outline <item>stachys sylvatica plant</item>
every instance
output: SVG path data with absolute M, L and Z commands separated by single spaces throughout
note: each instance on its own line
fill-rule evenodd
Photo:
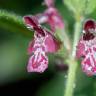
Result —
M 33 16 L 25 16 L 24 18 L 25 24 L 29 27 L 27 28 L 32 28 L 35 32 L 34 31 L 34 36 L 33 40 L 29 43 L 28 52 L 29 54 L 33 54 L 32 55 L 29 60 L 27 68 L 28 72 L 44 72 L 45 70 L 48 66 L 48 56 L 47 58 L 46 53 L 49 53 L 47 52 L 52 53 L 58 51 L 59 48 L 60 50 L 60 41 L 56 39 L 52 33 L 53 32 L 50 32 L 42 27 L 40 25 L 38 22 L 38 20 Z
M 84 23 L 83 29 L 83 33 L 80 38 L 79 42 L 77 46 L 77 51 L 76 54 L 77 52 L 76 56 L 79 58 L 82 57 L 83 59 L 81 63 L 82 66 L 82 70 L 89 76 L 96 75 L 96 24 L 95 20 L 90 20 L 92 19 L 88 20 Z
M 64 0 L 64 3 L 69 10 L 70 10 L 71 16 L 69 15 L 67 15 L 71 18 L 73 15 L 74 19 L 73 21 L 74 29 L 74 33 L 75 34 L 71 33 L 73 38 L 70 38 L 70 36 L 67 32 L 68 30 L 66 26 L 66 19 L 64 22 L 62 17 L 59 11 L 55 6 L 55 1 L 53 0 L 44 0 L 43 4 L 47 7 L 42 13 L 38 13 L 34 15 L 33 14 L 29 15 L 25 15 L 23 18 L 23 20 L 21 16 L 20 17 L 14 14 L 13 15 L 5 11 L 4 10 L 0 11 L 0 17 L 4 18 L 3 19 L 7 17 L 9 21 L 14 22 L 14 24 L 18 24 L 20 29 L 20 30 L 26 27 L 24 30 L 25 34 L 28 31 L 27 28 L 33 33 L 34 31 L 34 37 L 33 35 L 32 41 L 29 42 L 28 50 L 28 54 L 30 55 L 28 62 L 27 69 L 28 72 L 36 72 L 43 73 L 48 67 L 48 61 L 49 63 L 48 57 L 48 53 L 52 54 L 59 53 L 55 55 L 58 55 L 64 58 L 64 63 L 67 63 L 68 65 L 68 76 L 64 90 L 64 96 L 73 96 L 74 89 L 73 87 L 74 83 L 76 80 L 76 75 L 79 63 L 78 64 L 78 60 L 81 60 L 81 64 L 82 70 L 87 76 L 95 76 L 96 74 L 96 22 L 93 18 L 91 19 L 87 18 L 88 15 L 93 12 L 96 7 L 96 0 Z M 46 24 L 50 27 L 47 28 L 43 27 L 42 25 Z M 13 24 L 11 27 L 7 27 L 8 29 L 12 28 Z M 1 21 L 0 26 L 2 23 Z M 2 22 L 1 18 L 0 19 Z
M 54 53 L 58 51 L 60 48 L 61 43 L 60 42 L 54 35 L 54 33 L 56 29 L 56 27 L 60 28 L 64 28 L 64 24 L 63 21 L 60 16 L 57 10 L 54 6 L 54 0 L 45 0 L 45 2 L 43 2 L 47 5 L 48 9 L 43 13 L 35 16 L 24 16 L 24 21 L 27 27 L 34 30 L 35 31 L 34 34 L 34 40 L 33 38 L 32 42 L 30 42 L 28 49 L 29 54 L 33 54 L 32 55 L 29 60 L 27 69 L 29 73 L 30 72 L 44 72 L 45 70 L 48 66 L 48 56 L 47 58 L 46 53 L 51 53 L 55 52 Z M 39 23 L 48 23 L 50 25 L 51 29 L 50 33 L 47 29 L 46 29 L 42 27 Z

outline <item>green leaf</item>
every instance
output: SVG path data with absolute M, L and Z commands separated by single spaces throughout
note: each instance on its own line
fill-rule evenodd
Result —
M 75 14 L 79 14 L 81 17 L 83 15 L 92 13 L 96 7 L 95 4 L 96 4 L 96 0 L 81 0 L 83 1 L 79 0 L 64 0 L 64 2 L 69 9 Z
M 22 17 L 22 16 L 17 15 L 11 12 L 9 12 L 5 10 L 0 10 L 0 27 L 8 30 L 12 32 L 15 32 L 24 34 L 24 35 L 32 37 L 33 32 L 27 29 L 24 24 Z
M 86 10 L 86 14 L 89 14 L 93 12 L 96 8 L 96 0 L 87 0 L 87 5 Z
M 85 4 L 86 0 L 81 0 L 83 1 L 79 0 L 64 0 L 64 2 L 71 11 L 72 11 L 76 14 L 77 13 L 81 14 L 83 11 Z

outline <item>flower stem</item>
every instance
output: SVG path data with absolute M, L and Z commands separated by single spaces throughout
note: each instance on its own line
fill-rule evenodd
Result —
M 79 40 L 79 38 L 81 30 L 81 21 L 79 19 L 77 22 L 76 20 L 75 26 L 74 37 L 73 44 L 72 55 L 71 53 L 73 59 L 74 57 L 75 59 L 76 53 L 76 47 Z
M 61 35 L 63 36 L 63 40 L 61 40 L 65 43 L 62 45 L 64 45 L 68 52 L 69 54 L 71 51 L 71 44 L 70 39 L 68 35 L 65 31 L 65 30 L 60 31 L 63 33 Z
M 73 96 L 73 94 L 75 83 L 76 72 L 77 66 L 78 65 L 76 61 L 75 60 L 71 60 L 70 58 L 69 62 L 70 64 L 68 74 L 67 82 L 64 96 Z
M 66 87 L 64 96 L 73 96 L 74 88 L 75 81 L 77 68 L 78 67 L 78 63 L 75 58 L 76 52 L 76 47 L 79 39 L 81 28 L 81 19 L 77 19 L 76 17 L 75 29 L 74 27 L 75 31 L 74 29 L 74 34 L 73 47 L 72 52 L 69 58 L 68 62 L 69 66 L 68 75 Z

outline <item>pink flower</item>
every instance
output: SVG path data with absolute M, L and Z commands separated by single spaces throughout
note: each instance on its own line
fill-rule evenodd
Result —
M 36 15 L 38 19 L 39 22 L 42 23 L 48 23 L 50 26 L 53 33 L 57 28 L 63 29 L 64 28 L 64 24 L 62 19 L 58 11 L 54 6 L 54 0 L 45 0 L 45 3 L 48 8 L 46 9 L 48 10 L 44 10 L 46 11 L 42 14 L 38 14 Z
M 95 20 L 90 20 L 86 21 L 86 23 L 84 25 L 84 29 L 87 33 L 88 32 L 91 30 L 95 30 L 96 26 L 95 22 L 93 21 Z
M 44 0 L 44 4 L 48 7 L 53 7 L 54 5 L 54 1 L 56 0 Z
M 96 75 L 96 34 L 95 36 L 96 32 L 96 26 L 95 28 L 96 24 L 94 20 L 87 20 L 84 24 L 84 31 L 82 32 L 84 32 L 81 37 L 77 46 L 77 50 L 76 55 L 78 58 L 81 57 L 83 57 L 82 63 L 81 63 L 83 71 L 89 76 Z
M 36 17 L 32 16 L 31 17 L 29 16 L 24 16 L 24 21 L 27 27 L 34 30 L 35 31 L 34 35 L 34 39 L 29 43 L 28 52 L 29 54 L 33 54 L 32 55 L 29 60 L 27 68 L 28 72 L 38 72 L 42 73 L 43 72 L 47 69 L 48 65 L 48 59 L 46 55 L 47 51 L 48 52 L 52 53 L 58 51 L 59 47 L 60 49 L 60 44 L 58 40 L 49 32 L 45 29 L 40 26 L 38 22 Z
M 45 52 L 42 47 L 40 47 L 36 49 L 34 53 L 29 59 L 28 65 L 27 68 L 28 72 L 40 72 L 41 73 L 45 71 L 48 67 L 48 58 L 45 53 Z

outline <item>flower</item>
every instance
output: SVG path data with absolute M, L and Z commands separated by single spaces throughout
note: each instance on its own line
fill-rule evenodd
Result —
M 44 44 L 40 44 L 43 42 L 41 42 L 40 38 L 37 37 L 35 40 L 33 47 L 34 51 L 33 49 L 34 53 L 33 54 L 29 59 L 29 60 L 27 68 L 28 72 L 38 72 L 42 73 L 43 72 L 47 69 L 48 65 L 48 57 L 46 56 L 45 49 L 43 45 Z M 40 40 L 40 43 L 39 41 Z
M 94 31 L 96 26 L 96 25 L 94 21 L 95 20 L 90 20 L 86 21 L 86 23 L 84 24 L 84 28 L 85 32 L 88 32 L 93 29 Z
M 53 7 L 54 5 L 54 1 L 56 0 L 44 0 L 44 4 L 48 7 Z
M 96 24 L 94 20 L 87 20 L 84 24 L 83 30 L 84 28 L 83 33 L 81 37 L 77 46 L 77 49 L 76 54 L 77 58 L 82 57 L 83 57 L 83 59 L 81 63 L 83 71 L 89 76 L 96 75 Z
M 29 59 L 28 65 L 27 68 L 28 72 L 38 72 L 42 73 L 43 72 L 47 69 L 48 65 L 48 58 L 46 54 L 46 53 L 50 52 L 48 53 L 52 53 L 58 51 L 60 47 L 60 42 L 52 35 L 54 34 L 52 34 L 44 28 L 42 28 L 38 22 L 37 18 L 34 16 L 24 16 L 24 21 L 27 27 L 34 30 L 35 31 L 33 40 L 29 43 L 28 52 L 31 56 L 32 55 Z
M 45 12 L 41 14 L 37 14 L 36 16 L 37 16 L 39 22 L 42 23 L 48 23 L 50 25 L 52 32 L 56 32 L 54 31 L 58 28 L 63 29 L 64 28 L 64 24 L 62 19 L 58 11 L 54 6 L 54 0 L 44 0 L 45 5 L 48 7 L 45 11 Z

